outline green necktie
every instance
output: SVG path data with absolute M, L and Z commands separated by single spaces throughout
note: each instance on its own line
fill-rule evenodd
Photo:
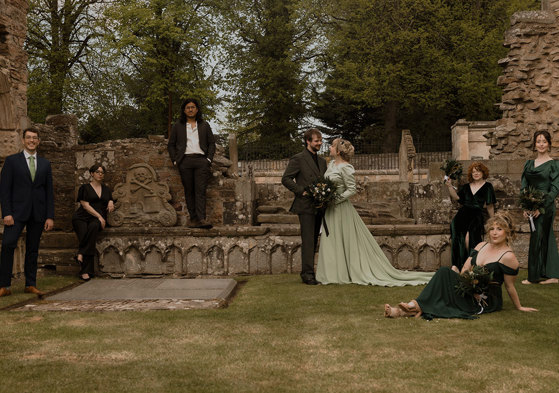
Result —
M 29 167 L 31 175 L 32 181 L 34 181 L 36 169 L 35 164 L 35 158 L 34 156 L 30 156 L 29 158 L 30 162 L 29 163 Z

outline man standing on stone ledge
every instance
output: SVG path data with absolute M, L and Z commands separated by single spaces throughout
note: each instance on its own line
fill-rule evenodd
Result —
M 186 203 L 190 218 L 188 227 L 210 229 L 212 225 L 206 220 L 206 188 L 211 175 L 211 166 L 216 148 L 213 134 L 210 125 L 202 119 L 202 114 L 199 103 L 196 99 L 189 98 L 182 104 L 180 120 L 173 126 L 168 143 L 168 149 L 172 163 L 178 167 L 185 193 Z
M 304 137 L 306 148 L 301 152 L 291 157 L 282 178 L 282 184 L 295 194 L 295 198 L 290 211 L 298 214 L 301 231 L 301 257 L 302 261 L 301 276 L 302 280 L 305 284 L 312 285 L 320 284 L 315 280 L 314 263 L 314 257 L 316 250 L 322 217 L 322 213 L 317 213 L 311 204 L 310 200 L 303 195 L 305 187 L 309 185 L 318 178 L 324 175 L 326 168 L 326 161 L 317 154 L 322 144 L 322 136 L 319 130 L 315 128 L 311 128 L 305 132 Z
M 33 293 L 41 297 L 45 294 L 36 288 L 36 280 L 38 253 L 40 240 L 43 230 L 50 231 L 54 225 L 54 199 L 52 173 L 50 161 L 37 155 L 37 148 L 40 142 L 38 130 L 34 128 L 28 128 L 23 131 L 24 151 L 7 157 L 0 175 L 0 199 L 4 228 L 0 257 L 0 297 L 12 294 L 10 289 L 12 274 L 14 253 L 19 237 L 25 226 L 27 232 L 26 237 L 25 270 L 25 293 Z

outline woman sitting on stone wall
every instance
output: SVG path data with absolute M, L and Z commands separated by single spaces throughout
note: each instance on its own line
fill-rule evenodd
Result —
M 494 213 L 494 205 L 496 201 L 495 193 L 492 184 L 486 181 L 489 175 L 489 170 L 485 165 L 479 162 L 473 162 L 468 169 L 468 183 L 462 186 L 457 193 L 449 178 L 446 182 L 451 198 L 462 205 L 453 219 L 451 225 L 452 265 L 461 270 L 471 251 L 477 244 L 483 240 L 484 231 L 485 217 L 486 211 L 490 218 Z
M 80 278 L 86 282 L 94 275 L 94 261 L 96 240 L 98 232 L 106 227 L 107 213 L 114 211 L 114 203 L 111 189 L 103 184 L 105 172 L 105 168 L 99 164 L 95 164 L 89 170 L 91 177 L 90 183 L 82 185 L 78 191 L 77 201 L 81 204 L 74 214 L 72 221 L 73 228 L 77 235 L 79 242 L 79 247 L 75 260 L 80 266 Z
M 489 242 L 479 243 L 465 263 L 461 273 L 472 271 L 475 266 L 486 267 L 486 274 L 491 274 L 489 284 L 482 294 L 465 292 L 461 293 L 458 289 L 461 279 L 456 267 L 443 267 L 439 269 L 417 298 L 407 303 L 400 303 L 397 308 L 392 306 L 385 304 L 384 315 L 390 318 L 416 316 L 422 316 L 426 319 L 441 318 L 456 318 L 473 319 L 479 314 L 492 312 L 501 310 L 503 303 L 501 286 L 503 283 L 514 306 L 517 310 L 527 312 L 538 311 L 534 308 L 522 307 L 514 283 L 519 270 L 519 263 L 510 246 L 513 234 L 513 225 L 510 216 L 506 213 L 500 212 L 488 220 L 487 227 L 489 235 Z

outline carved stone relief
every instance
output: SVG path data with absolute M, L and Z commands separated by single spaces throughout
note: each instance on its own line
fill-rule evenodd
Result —
M 115 207 L 115 211 L 108 217 L 110 225 L 115 227 L 124 226 L 175 226 L 177 219 L 176 211 L 168 202 L 171 198 L 168 185 L 163 183 L 159 182 L 155 171 L 149 164 L 133 164 L 129 169 L 126 175 L 126 183 L 121 183 L 117 184 L 113 193 L 113 197 L 117 200 Z

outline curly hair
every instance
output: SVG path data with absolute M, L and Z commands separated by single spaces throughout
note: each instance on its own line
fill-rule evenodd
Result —
M 468 174 L 467 172 L 468 182 L 473 182 L 474 180 L 472 174 L 472 173 L 474 169 L 479 171 L 482 172 L 484 180 L 488 178 L 489 176 L 489 170 L 483 163 L 476 161 L 477 162 L 473 162 L 468 168 Z
M 333 145 L 335 146 L 337 152 L 343 160 L 349 162 L 352 157 L 353 157 L 354 153 L 354 146 L 347 140 L 340 138 L 338 138 L 333 141 Z
M 513 240 L 515 236 L 514 227 L 514 222 L 512 218 L 508 212 L 504 211 L 499 211 L 492 217 L 488 218 L 485 228 L 487 233 L 489 232 L 489 228 L 493 225 L 498 225 L 505 230 L 506 236 L 506 243 L 510 245 L 509 243 Z

